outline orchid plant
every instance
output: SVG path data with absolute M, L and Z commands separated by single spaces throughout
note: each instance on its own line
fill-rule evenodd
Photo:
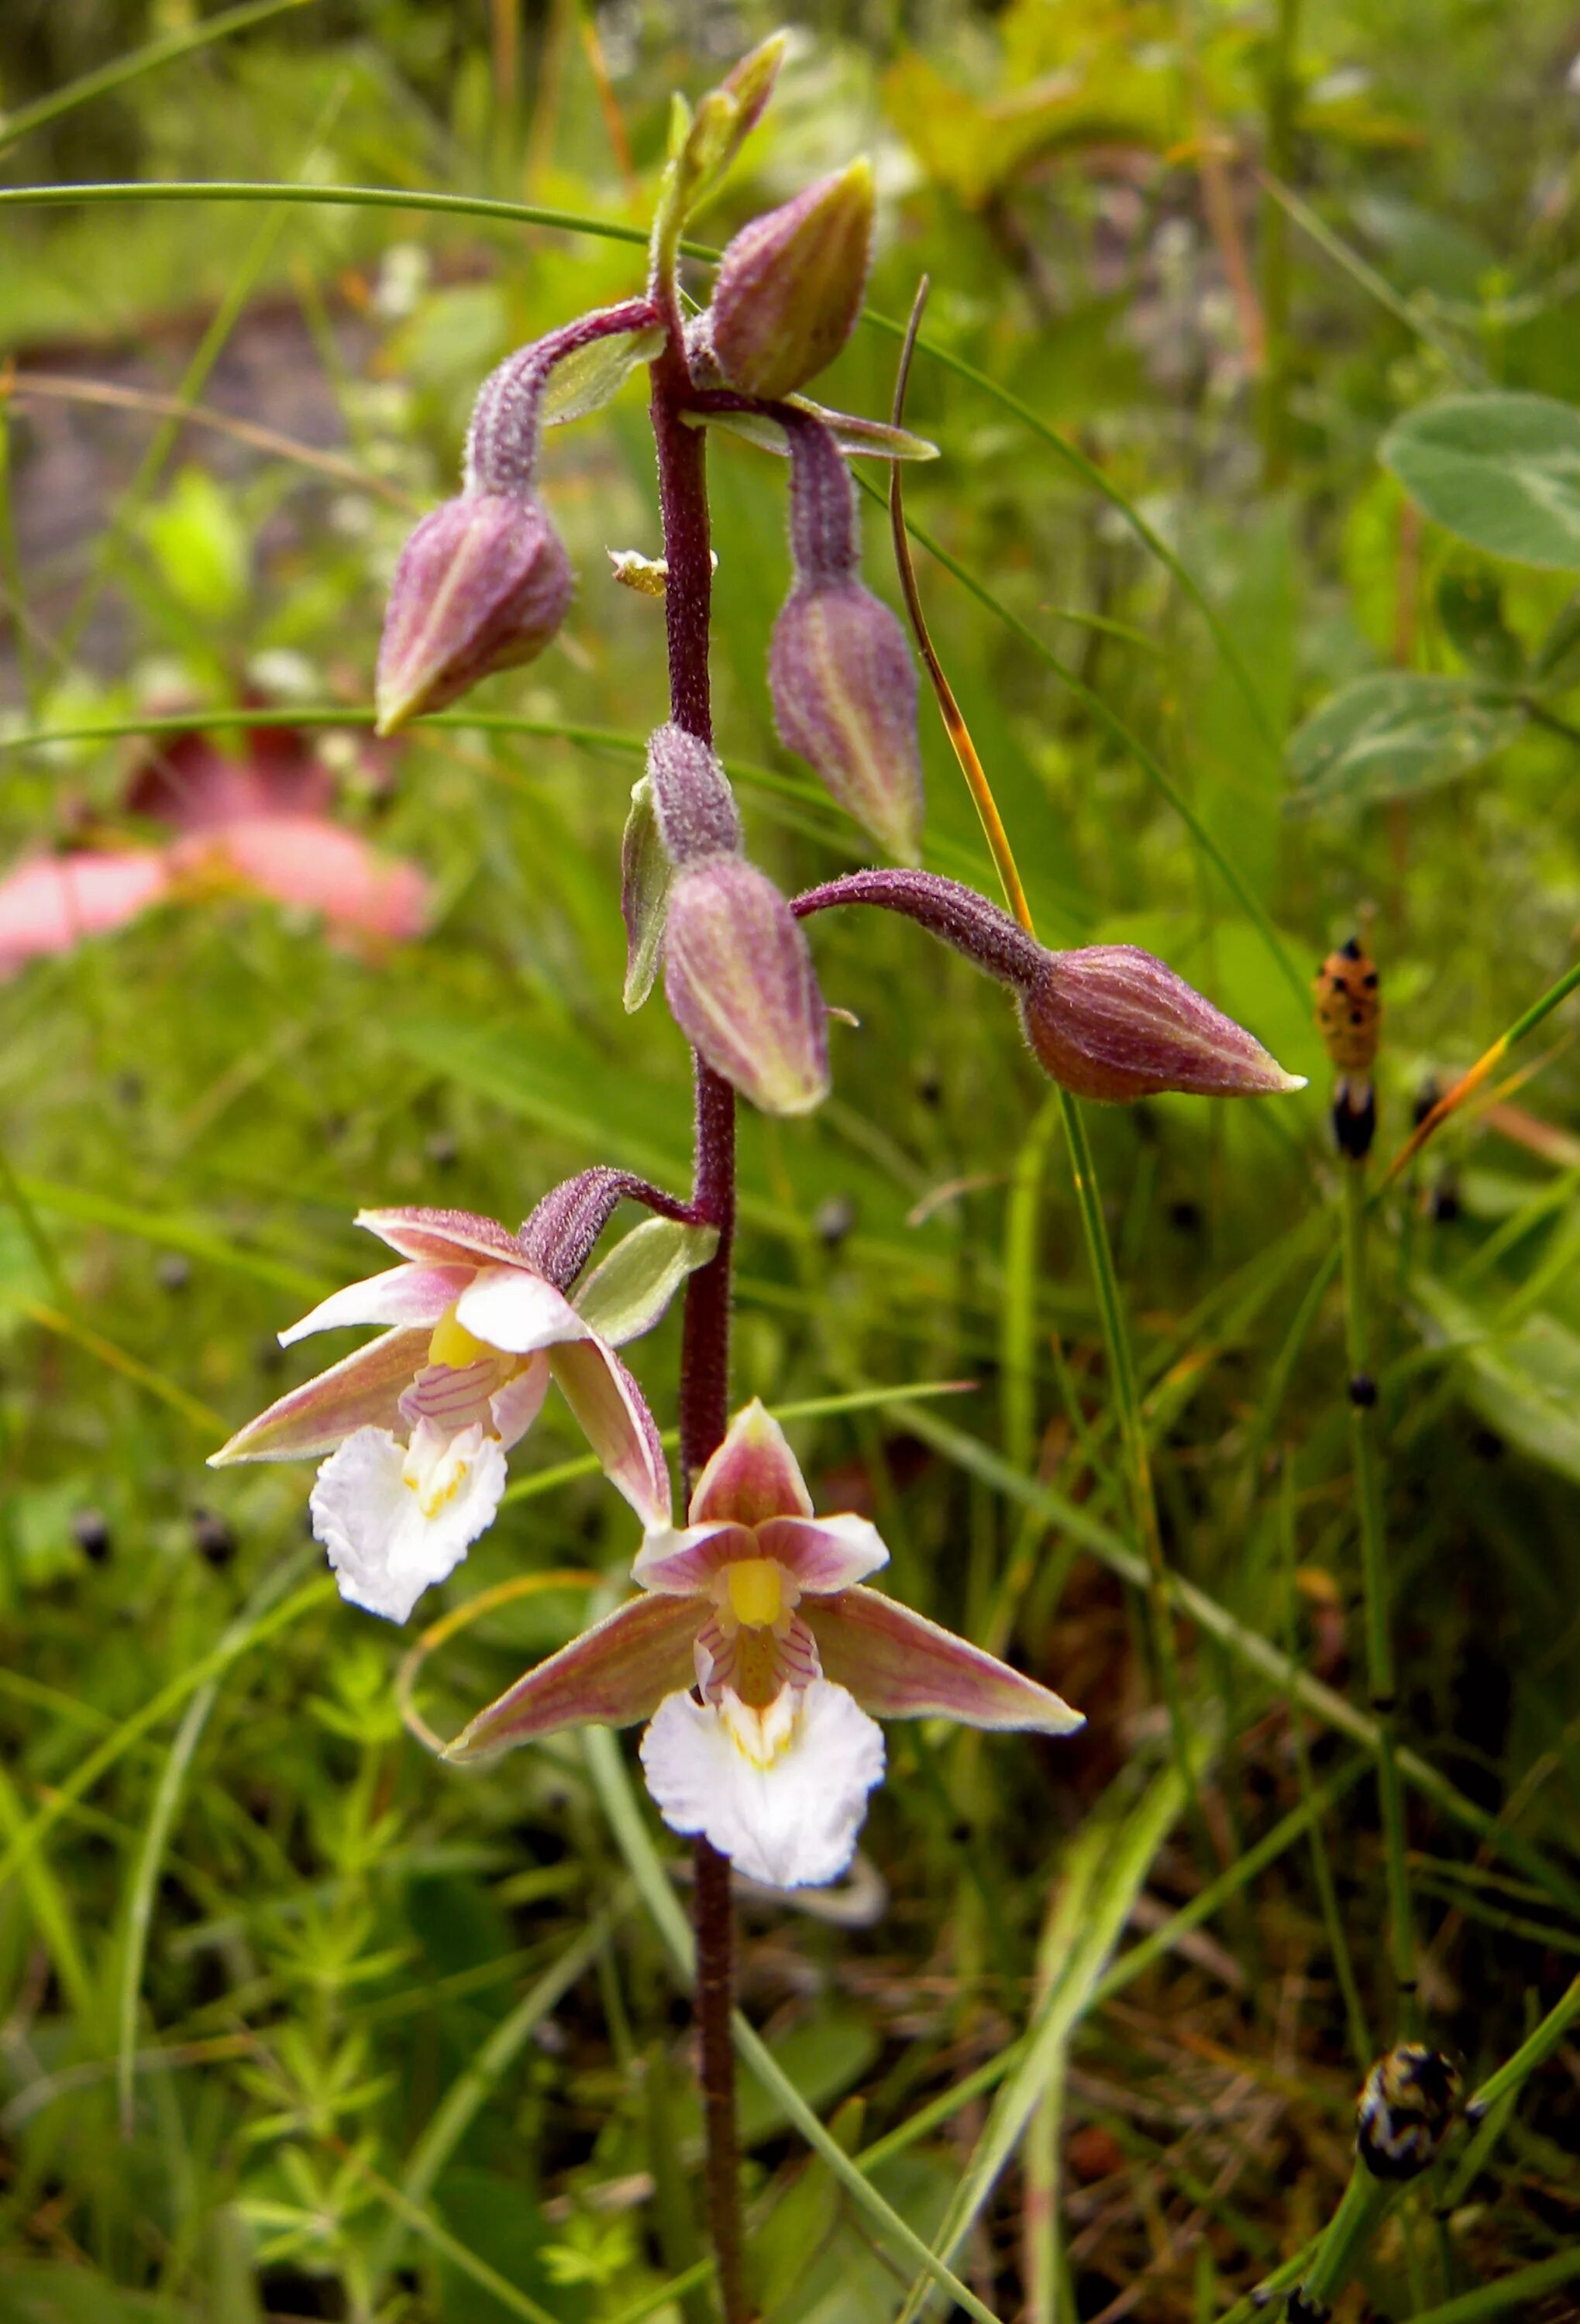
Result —
M 596 411 L 645 363 L 659 472 L 663 558 L 619 558 L 615 576 L 665 596 L 670 715 L 653 733 L 624 837 L 622 903 L 629 941 L 625 1007 L 641 1008 L 657 980 L 696 1056 L 695 1176 L 684 1198 L 601 1165 L 548 1192 L 520 1231 L 457 1210 L 378 1210 L 360 1216 L 401 1263 L 335 1294 L 282 1337 L 376 1323 L 382 1334 L 244 1426 L 217 1460 L 321 1458 L 311 1517 L 347 1600 L 402 1622 L 494 1519 L 507 1463 L 555 1384 L 642 1528 L 632 1597 L 482 1710 L 446 1754 L 467 1762 L 583 1723 L 645 1724 L 640 1759 L 664 1822 L 695 1840 L 701 2065 L 709 2131 L 709 2208 L 727 2324 L 748 2316 L 732 2123 L 730 1867 L 778 1888 L 831 1882 L 846 1870 L 885 1756 L 879 1719 L 932 1717 L 1061 1736 L 1082 1719 L 1051 1690 L 869 1587 L 889 1555 L 874 1526 L 853 1513 L 818 1516 L 783 1431 L 759 1403 L 728 1416 L 736 1096 L 784 1118 L 815 1111 L 830 1086 L 826 1014 L 803 923 L 830 907 L 901 912 L 1012 991 L 1037 1064 L 1077 1096 L 1123 1102 L 1160 1090 L 1248 1096 L 1298 1087 L 1256 1041 L 1150 954 L 1123 944 L 1053 954 L 974 890 L 920 870 L 924 813 L 914 667 L 899 621 L 864 583 L 850 457 L 925 458 L 933 448 L 900 429 L 825 409 L 801 392 L 843 346 L 861 309 L 871 251 L 873 180 L 859 162 L 748 225 L 722 256 L 708 308 L 687 319 L 677 272 L 686 218 L 716 188 L 770 98 L 784 45 L 779 37 L 753 51 L 692 111 L 677 99 L 642 295 L 559 328 L 513 355 L 482 385 L 467 440 L 462 492 L 417 526 L 395 574 L 377 669 L 377 711 L 384 733 L 544 650 L 564 617 L 573 584 L 567 555 L 533 486 L 541 429 Z M 779 734 L 896 864 L 838 878 L 790 901 L 751 859 L 730 783 L 711 742 L 707 432 L 722 426 L 788 458 L 792 586 L 774 630 L 767 677 Z M 677 1526 L 658 1426 L 617 1350 L 651 1326 L 685 1286 L 679 1424 L 686 1524 Z M 598 1266 L 588 1262 L 621 1201 L 652 1213 Z

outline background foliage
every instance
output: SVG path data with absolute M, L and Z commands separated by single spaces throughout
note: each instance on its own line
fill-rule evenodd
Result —
M 998 2314 L 1210 2318 L 1298 2247 L 1333 2207 L 1362 2043 L 1394 2028 L 1371 1782 L 1333 1717 L 1294 1726 L 1280 1651 L 1361 1706 L 1341 1314 L 1323 1064 L 1301 988 L 1313 962 L 1358 925 L 1380 958 L 1383 1149 L 1566 965 L 1579 913 L 1572 597 L 1580 418 L 1477 406 L 1468 438 L 1410 416 L 1451 392 L 1571 395 L 1580 343 L 1575 23 L 1561 0 L 1022 0 L 792 10 L 799 30 L 781 98 L 712 211 L 718 241 L 861 147 L 882 197 L 878 317 L 934 281 L 910 422 L 945 456 L 910 473 L 913 521 L 957 564 L 919 558 L 935 632 L 1051 940 L 1148 943 L 1313 1079 L 1304 1097 L 1243 1108 L 1173 1101 L 1103 1116 L 1093 1129 L 1146 1388 L 1171 1564 L 1227 1610 L 1187 1634 L 1216 1884 L 1197 1927 L 1131 1951 L 1202 1889 L 1119 1563 L 1130 1545 L 1100 1339 L 1054 1119 L 1000 995 L 884 915 L 814 931 L 835 1028 L 836 1095 L 806 1124 L 750 1120 L 735 1362 L 739 1394 L 841 1409 L 794 1430 L 826 1503 L 880 1518 L 904 1594 L 1006 1646 L 1091 1715 L 1076 1744 L 892 1736 L 852 1925 L 748 1904 L 744 1997 L 777 2057 L 850 2153 L 892 2140 L 873 2176 L 905 2219 L 933 2233 L 982 2129 L 986 2081 L 1050 1993 L 1021 2155 L 955 2263 Z M 476 698 L 516 726 L 423 729 L 374 755 L 353 725 L 313 724 L 337 813 L 435 883 L 429 934 L 383 954 L 240 894 L 204 892 L 22 970 L 0 989 L 0 2317 L 701 2318 L 685 2003 L 608 1814 L 620 1755 L 549 1746 L 477 1778 L 438 1768 L 401 1726 L 393 1683 L 408 1641 L 341 1608 L 304 1536 L 305 1473 L 204 1476 L 203 1457 L 296 1376 L 273 1333 L 370 1260 L 347 1223 L 360 1202 L 448 1201 L 518 1218 L 552 1180 L 596 1157 L 681 1185 L 689 1131 L 684 1047 L 659 1004 L 626 1019 L 616 868 L 634 753 L 662 709 L 655 604 L 613 587 L 605 547 L 658 549 L 651 450 L 634 384 L 604 421 L 555 434 L 545 485 L 581 575 L 561 644 Z M 449 491 L 473 390 L 513 344 L 634 285 L 630 244 L 430 214 L 206 201 L 7 210 L 0 333 L 8 361 L 1 537 L 7 853 L 133 841 L 143 741 L 52 736 L 240 703 L 365 704 L 383 591 L 411 513 Z M 1374 1275 L 1404 1730 L 1482 1835 L 1436 1799 L 1411 1808 L 1412 1870 L 1434 2034 L 1476 2078 L 1513 2047 L 1574 1973 L 1580 1256 L 1575 1063 L 1561 1016 L 1377 1212 Z M 0 174 L 394 185 L 535 202 L 640 226 L 661 152 L 668 88 L 693 91 L 775 20 L 756 8 L 321 0 L 51 113 L 42 100 L 200 13 L 178 0 L 13 0 L 0 18 Z M 740 774 L 752 846 L 782 886 L 861 860 L 853 827 L 777 749 L 762 661 L 787 579 L 781 469 L 750 447 L 713 447 L 722 748 Z M 1390 2226 L 1352 2300 L 1411 2313 L 1574 2245 L 1576 2053 L 1560 2049 L 1482 2169 Z M 764 2310 L 778 2324 L 863 2324 L 899 2313 L 910 2272 L 754 2092 L 750 2171 Z M 546 1420 L 451 1603 L 522 1573 L 619 1574 L 633 1549 L 621 1509 Z M 522 1595 L 466 1629 L 420 1682 L 443 1732 L 580 1621 L 585 1588 Z M 941 733 L 924 708 L 929 863 L 992 890 L 991 869 Z M 887 410 L 896 346 L 873 320 L 829 374 L 827 400 Z M 655 1408 L 671 1414 L 676 1323 L 637 1351 Z M 1226 650 L 1179 584 L 1181 565 L 1220 617 Z

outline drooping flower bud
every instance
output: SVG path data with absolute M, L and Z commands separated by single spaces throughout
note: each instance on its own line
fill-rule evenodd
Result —
M 1078 1096 L 1124 1102 L 1167 1092 L 1224 1096 L 1283 1093 L 1304 1086 L 1303 1078 L 1287 1074 L 1257 1041 L 1152 954 L 1132 945 L 1099 945 L 1050 953 L 999 908 L 959 882 L 916 871 L 865 871 L 834 880 L 795 898 L 791 908 L 798 920 L 837 905 L 865 904 L 902 913 L 1017 993 L 1026 1038 L 1044 1071 Z
M 727 246 L 719 267 L 712 306 L 712 346 L 727 381 L 744 392 L 777 401 L 825 369 L 844 345 L 859 312 L 870 260 L 873 205 L 872 166 L 864 159 L 812 184 L 792 200 L 751 222 Z
M 1021 995 L 1021 1015 L 1028 1040 L 1044 1070 L 1077 1095 L 1110 1102 L 1127 1102 L 1166 1092 L 1219 1096 L 1284 1093 L 1305 1086 L 1302 1078 L 1288 1074 L 1255 1038 L 1210 1003 L 1161 961 L 1137 946 L 1117 944 L 1045 954 L 1040 974 Z
M 444 503 L 419 523 L 402 553 L 386 611 L 375 684 L 378 734 L 388 735 L 422 712 L 441 709 L 489 674 L 530 661 L 546 648 L 562 622 L 574 588 L 570 564 L 557 533 L 541 506 L 531 499 L 480 492 Z
M 713 854 L 739 854 L 742 845 L 741 825 L 733 793 L 720 761 L 706 742 L 671 721 L 656 730 L 648 742 L 647 767 L 660 836 L 670 861 L 679 867 Z
M 826 1011 L 806 943 L 786 901 L 768 877 L 738 855 L 718 853 L 695 861 L 678 873 L 671 891 L 665 940 L 665 992 L 672 1015 L 707 1064 L 765 1112 L 790 1116 L 809 1112 L 825 1098 L 829 1085 Z
M 776 622 L 770 651 L 770 686 L 777 729 L 785 745 L 809 761 L 836 799 L 902 862 L 919 859 L 924 799 L 916 726 L 917 683 L 910 650 L 898 620 L 859 578 L 859 536 L 852 483 L 834 438 L 820 423 L 787 410 L 792 465 L 790 535 L 797 582 Z
M 827 588 L 798 587 L 781 612 L 772 635 L 769 679 L 777 730 L 785 745 L 809 761 L 833 796 L 895 858 L 909 864 L 919 861 L 924 800 L 916 733 L 917 682 L 906 640 L 895 616 L 860 581 L 853 579 Z

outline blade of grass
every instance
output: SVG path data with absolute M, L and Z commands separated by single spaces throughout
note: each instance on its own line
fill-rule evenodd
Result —
M 115 1728 L 54 1790 L 0 1856 L 0 1887 L 23 1869 L 63 1816 L 134 1743 L 183 1704 L 191 1694 L 251 1649 L 278 1635 L 303 1615 L 334 1599 L 337 1593 L 333 1577 L 326 1574 L 313 1580 L 244 1630 L 227 1634 L 219 1644 L 170 1682 Z
M 1481 1056 L 1429 1111 L 1391 1159 L 1371 1199 L 1374 1202 L 1413 1160 L 1437 1131 L 1496 1070 L 1505 1056 L 1580 985 L 1580 962 L 1576 962 L 1527 1010 Z
M 226 1425 L 222 1416 L 158 1371 L 86 1324 L 43 1304 L 31 1299 L 20 1303 L 21 1312 L 41 1328 L 75 1344 L 108 1369 L 115 1370 L 178 1413 L 195 1428 L 205 1433 L 224 1432 Z
M 561 2324 L 532 2298 L 514 2285 L 447 2230 L 425 2209 L 409 2198 L 337 2137 L 328 2137 L 323 2142 L 402 2223 L 490 2295 L 528 2324 Z
M 1134 535 L 1166 568 L 1202 617 L 1224 663 L 1248 706 L 1259 736 L 1273 762 L 1280 763 L 1280 746 L 1245 664 L 1222 621 L 1188 569 L 1138 510 L 1099 468 L 1019 398 L 952 351 L 918 333 L 916 350 L 966 382 L 1010 413 L 1119 513 Z M 865 324 L 898 339 L 904 339 L 908 326 L 868 309 L 862 316 Z
M 905 531 L 941 564 L 983 606 L 1016 635 L 1132 758 L 1184 825 L 1195 844 L 1213 865 L 1259 935 L 1279 971 L 1306 1009 L 1309 1001 L 1308 984 L 1289 956 L 1276 928 L 1243 875 L 1206 828 L 1149 747 L 1067 664 L 924 528 L 906 517 Z M 857 482 L 872 499 L 886 504 L 886 494 L 854 468 Z
M 1075 2029 L 1092 2005 L 1095 1987 L 1121 1935 L 1158 1854 L 1186 1805 L 1187 1787 L 1178 1767 L 1171 1766 L 1156 1776 L 1135 1806 L 1119 1804 L 1133 1788 L 1125 1775 L 1115 1780 L 1120 1798 L 1095 1809 L 1071 1848 L 1082 1903 L 1066 1917 L 1067 1949 L 1062 1968 L 1030 2021 L 1020 2061 L 998 2097 L 934 2245 L 937 2257 L 947 2261 L 961 2247 L 993 2190 L 1052 2079 L 1057 2078 Z M 914 2281 L 896 2324 L 914 2324 L 931 2298 L 934 2280 L 929 2271 Z
M 1168 1596 L 1180 1614 L 1223 1643 L 1236 1659 L 1260 1674 L 1280 1694 L 1291 1695 L 1334 1729 L 1348 1735 L 1375 1755 L 1380 1745 L 1374 1719 L 1291 1662 L 1286 1654 L 1184 1577 L 1171 1572 L 1167 1578 Z M 986 1445 L 919 1406 L 912 1411 L 901 1403 L 894 1415 L 907 1428 L 1009 1498 L 1043 1513 L 1051 1522 L 1077 1536 L 1113 1572 L 1138 1588 L 1145 1582 L 1145 1562 L 1109 1528 L 1048 1487 L 1012 1470 Z M 1569 1913 L 1580 1913 L 1580 1886 L 1540 1849 L 1467 1798 L 1448 1778 L 1408 1748 L 1398 1753 L 1398 1768 L 1409 1784 L 1465 1829 L 1499 1850 Z
M 732 2020 L 736 2051 L 747 2068 L 775 2100 L 801 2135 L 828 2166 L 856 2207 L 864 2212 L 884 2242 L 924 2272 L 922 2280 L 935 2282 L 980 2324 L 1000 2324 L 991 2310 L 940 2261 L 877 2191 L 822 2123 L 738 2010 Z M 592 1780 L 612 1831 L 656 1930 L 683 1984 L 689 1987 L 694 1978 L 694 1940 L 687 1918 L 672 1890 L 637 1801 L 615 1735 L 605 1728 L 586 1729 L 581 1741 Z
M 117 2096 L 123 2137 L 133 2136 L 138 2005 L 158 1881 L 190 1764 L 218 1696 L 221 1674 L 217 1672 L 193 1693 L 160 1773 L 129 1890 L 118 1987 Z M 306 1547 L 266 1574 L 221 1641 L 221 1645 L 245 1639 L 251 1628 L 301 1573 L 314 1554 Z
M 34 1858 L 23 1867 L 22 1884 L 25 1903 L 37 1932 L 38 1941 L 53 1970 L 62 1997 L 79 2022 L 79 2034 L 91 2022 L 94 2007 L 93 1989 L 82 1953 L 70 1905 L 47 1864 Z M 7 1771 L 0 1765 L 0 1835 L 14 1841 L 27 1825 L 27 1812 Z
M 477 2114 L 535 2031 L 593 1964 L 603 1943 L 622 1915 L 629 1898 L 629 1891 L 598 1913 L 531 1986 L 513 2008 L 498 2023 L 454 2080 L 425 2125 L 401 2172 L 400 2189 L 408 2204 L 425 2206 L 438 2179 Z M 397 2215 L 370 2256 L 369 2272 L 374 2292 L 398 2262 L 402 2226 L 409 2224 Z
M 1414 2324 L 1480 2324 L 1480 2319 L 1511 2309 L 1527 2309 L 1556 2288 L 1580 2276 L 1580 2246 L 1575 2246 L 1437 2306 L 1418 2312 Z
M 0 152 L 4 152 L 25 136 L 58 120 L 75 108 L 181 58 L 273 18 L 314 4 L 317 0 L 249 0 L 243 5 L 153 41 L 79 77 L 40 98 L 0 118 Z
M 180 1251 L 207 1266 L 239 1274 L 310 1301 L 318 1301 L 333 1286 L 328 1278 L 239 1247 L 226 1235 L 191 1224 L 180 1214 L 147 1211 L 92 1191 L 28 1177 L 18 1181 L 20 1193 L 39 1211 L 125 1233 L 167 1250 Z

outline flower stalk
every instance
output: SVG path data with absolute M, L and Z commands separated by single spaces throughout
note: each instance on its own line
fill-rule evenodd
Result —
M 664 599 L 670 715 L 675 724 L 709 747 L 712 742 L 709 646 L 712 573 L 705 431 L 684 424 L 693 389 L 681 340 L 673 331 L 651 368 L 650 413 L 657 453 L 667 586 Z M 732 1259 L 735 1205 L 735 1092 L 696 1053 L 692 1207 L 698 1218 L 718 1231 L 715 1257 L 688 1279 L 683 1318 L 679 1401 L 682 1497 L 724 1439 L 727 1422 Z M 698 1944 L 697 2015 L 707 2146 L 707 2210 L 725 2324 L 747 2324 L 734 2053 L 730 2024 L 735 1991 L 732 1880 L 729 1860 L 699 1834 L 694 1844 L 694 1923 Z M 661 301 L 678 314 L 672 277 L 654 285 Z

